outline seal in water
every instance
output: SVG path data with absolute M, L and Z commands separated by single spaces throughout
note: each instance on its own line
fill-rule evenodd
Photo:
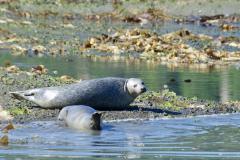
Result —
M 133 78 L 128 79 L 122 78 L 111 77 L 102 78 L 89 80 L 85 80 L 80 82 L 60 87 L 51 87 L 32 89 L 24 91 L 10 92 L 14 97 L 20 99 L 25 99 L 33 102 L 43 108 L 53 109 L 54 108 L 62 108 L 66 106 L 73 105 L 85 105 L 90 106 L 98 110 L 115 110 L 124 109 L 129 106 L 129 105 L 137 96 L 146 91 L 146 86 L 145 88 L 144 83 L 141 79 Z
M 59 121 L 64 121 L 65 124 L 69 127 L 74 129 L 87 130 L 91 130 L 89 129 L 96 130 L 101 130 L 101 114 L 96 112 L 96 110 L 88 106 L 82 105 L 75 105 L 71 106 L 68 106 L 63 108 L 60 112 L 58 118 Z

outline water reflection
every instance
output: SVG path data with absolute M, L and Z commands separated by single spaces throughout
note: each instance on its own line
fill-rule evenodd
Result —
M 174 91 L 179 95 L 191 97 L 195 96 L 204 99 L 218 100 L 224 102 L 228 100 L 238 100 L 240 96 L 240 83 L 238 83 L 239 75 L 239 70 L 232 66 L 223 65 L 201 64 L 184 65 L 174 64 L 166 64 L 153 61 L 147 61 L 138 59 L 131 57 L 132 58 L 115 57 L 113 61 L 112 57 L 99 58 L 95 56 L 82 57 L 76 56 L 54 57 L 43 57 L 39 58 L 37 57 L 11 56 L 10 54 L 0 54 L 0 63 L 4 65 L 4 62 L 9 61 L 18 66 L 29 71 L 34 66 L 41 64 L 43 64 L 49 69 L 49 73 L 55 76 L 68 75 L 78 79 L 88 79 L 108 76 L 129 77 L 140 77 L 145 81 L 149 89 L 157 91 L 165 85 L 167 84 L 170 89 Z

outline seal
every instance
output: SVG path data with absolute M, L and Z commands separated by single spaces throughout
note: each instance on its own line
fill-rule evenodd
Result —
M 67 126 L 74 129 L 85 130 L 101 130 L 101 114 L 96 112 L 96 110 L 88 106 L 82 105 L 75 105 L 71 106 L 68 106 L 63 108 L 60 112 L 58 116 L 58 120 L 61 121 L 63 121 L 66 125 Z
M 28 90 L 24 91 L 10 92 L 14 97 L 20 99 L 25 99 L 33 102 L 43 108 L 51 109 L 58 108 L 62 108 L 66 106 L 73 105 L 85 105 L 90 106 L 98 110 L 118 110 L 124 109 L 129 106 L 130 102 L 131 104 L 137 96 L 146 91 L 146 88 L 143 81 L 137 78 L 129 78 L 129 79 L 114 77 L 107 77 L 105 78 L 101 78 L 89 80 L 85 80 L 80 82 L 64 86 L 54 87 L 49 87 L 33 89 Z

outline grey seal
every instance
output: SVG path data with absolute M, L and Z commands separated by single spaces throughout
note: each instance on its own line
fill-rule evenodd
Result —
M 58 116 L 58 120 L 61 121 L 63 121 L 66 125 L 67 126 L 74 129 L 85 130 L 101 130 L 101 114 L 96 112 L 96 110 L 88 106 L 82 105 L 75 105 L 71 106 L 68 106 L 63 108 L 60 112 Z
M 146 88 L 143 81 L 137 78 L 129 78 L 129 79 L 113 77 L 108 77 L 104 78 L 101 78 L 89 80 L 85 80 L 80 82 L 64 86 L 54 87 L 49 87 L 33 89 L 28 90 L 24 91 L 10 92 L 14 97 L 20 99 L 25 99 L 33 102 L 43 108 L 53 109 L 54 108 L 62 108 L 66 106 L 73 105 L 85 105 L 90 106 L 98 110 L 116 110 L 123 109 L 129 106 L 130 103 L 134 101 L 137 96 L 146 91 Z

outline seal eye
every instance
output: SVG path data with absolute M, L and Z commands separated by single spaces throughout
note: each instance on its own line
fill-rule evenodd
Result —
M 135 85 L 132 87 L 136 88 L 137 86 L 137 84 L 133 84 Z
M 142 82 L 142 85 L 144 85 L 144 82 Z

